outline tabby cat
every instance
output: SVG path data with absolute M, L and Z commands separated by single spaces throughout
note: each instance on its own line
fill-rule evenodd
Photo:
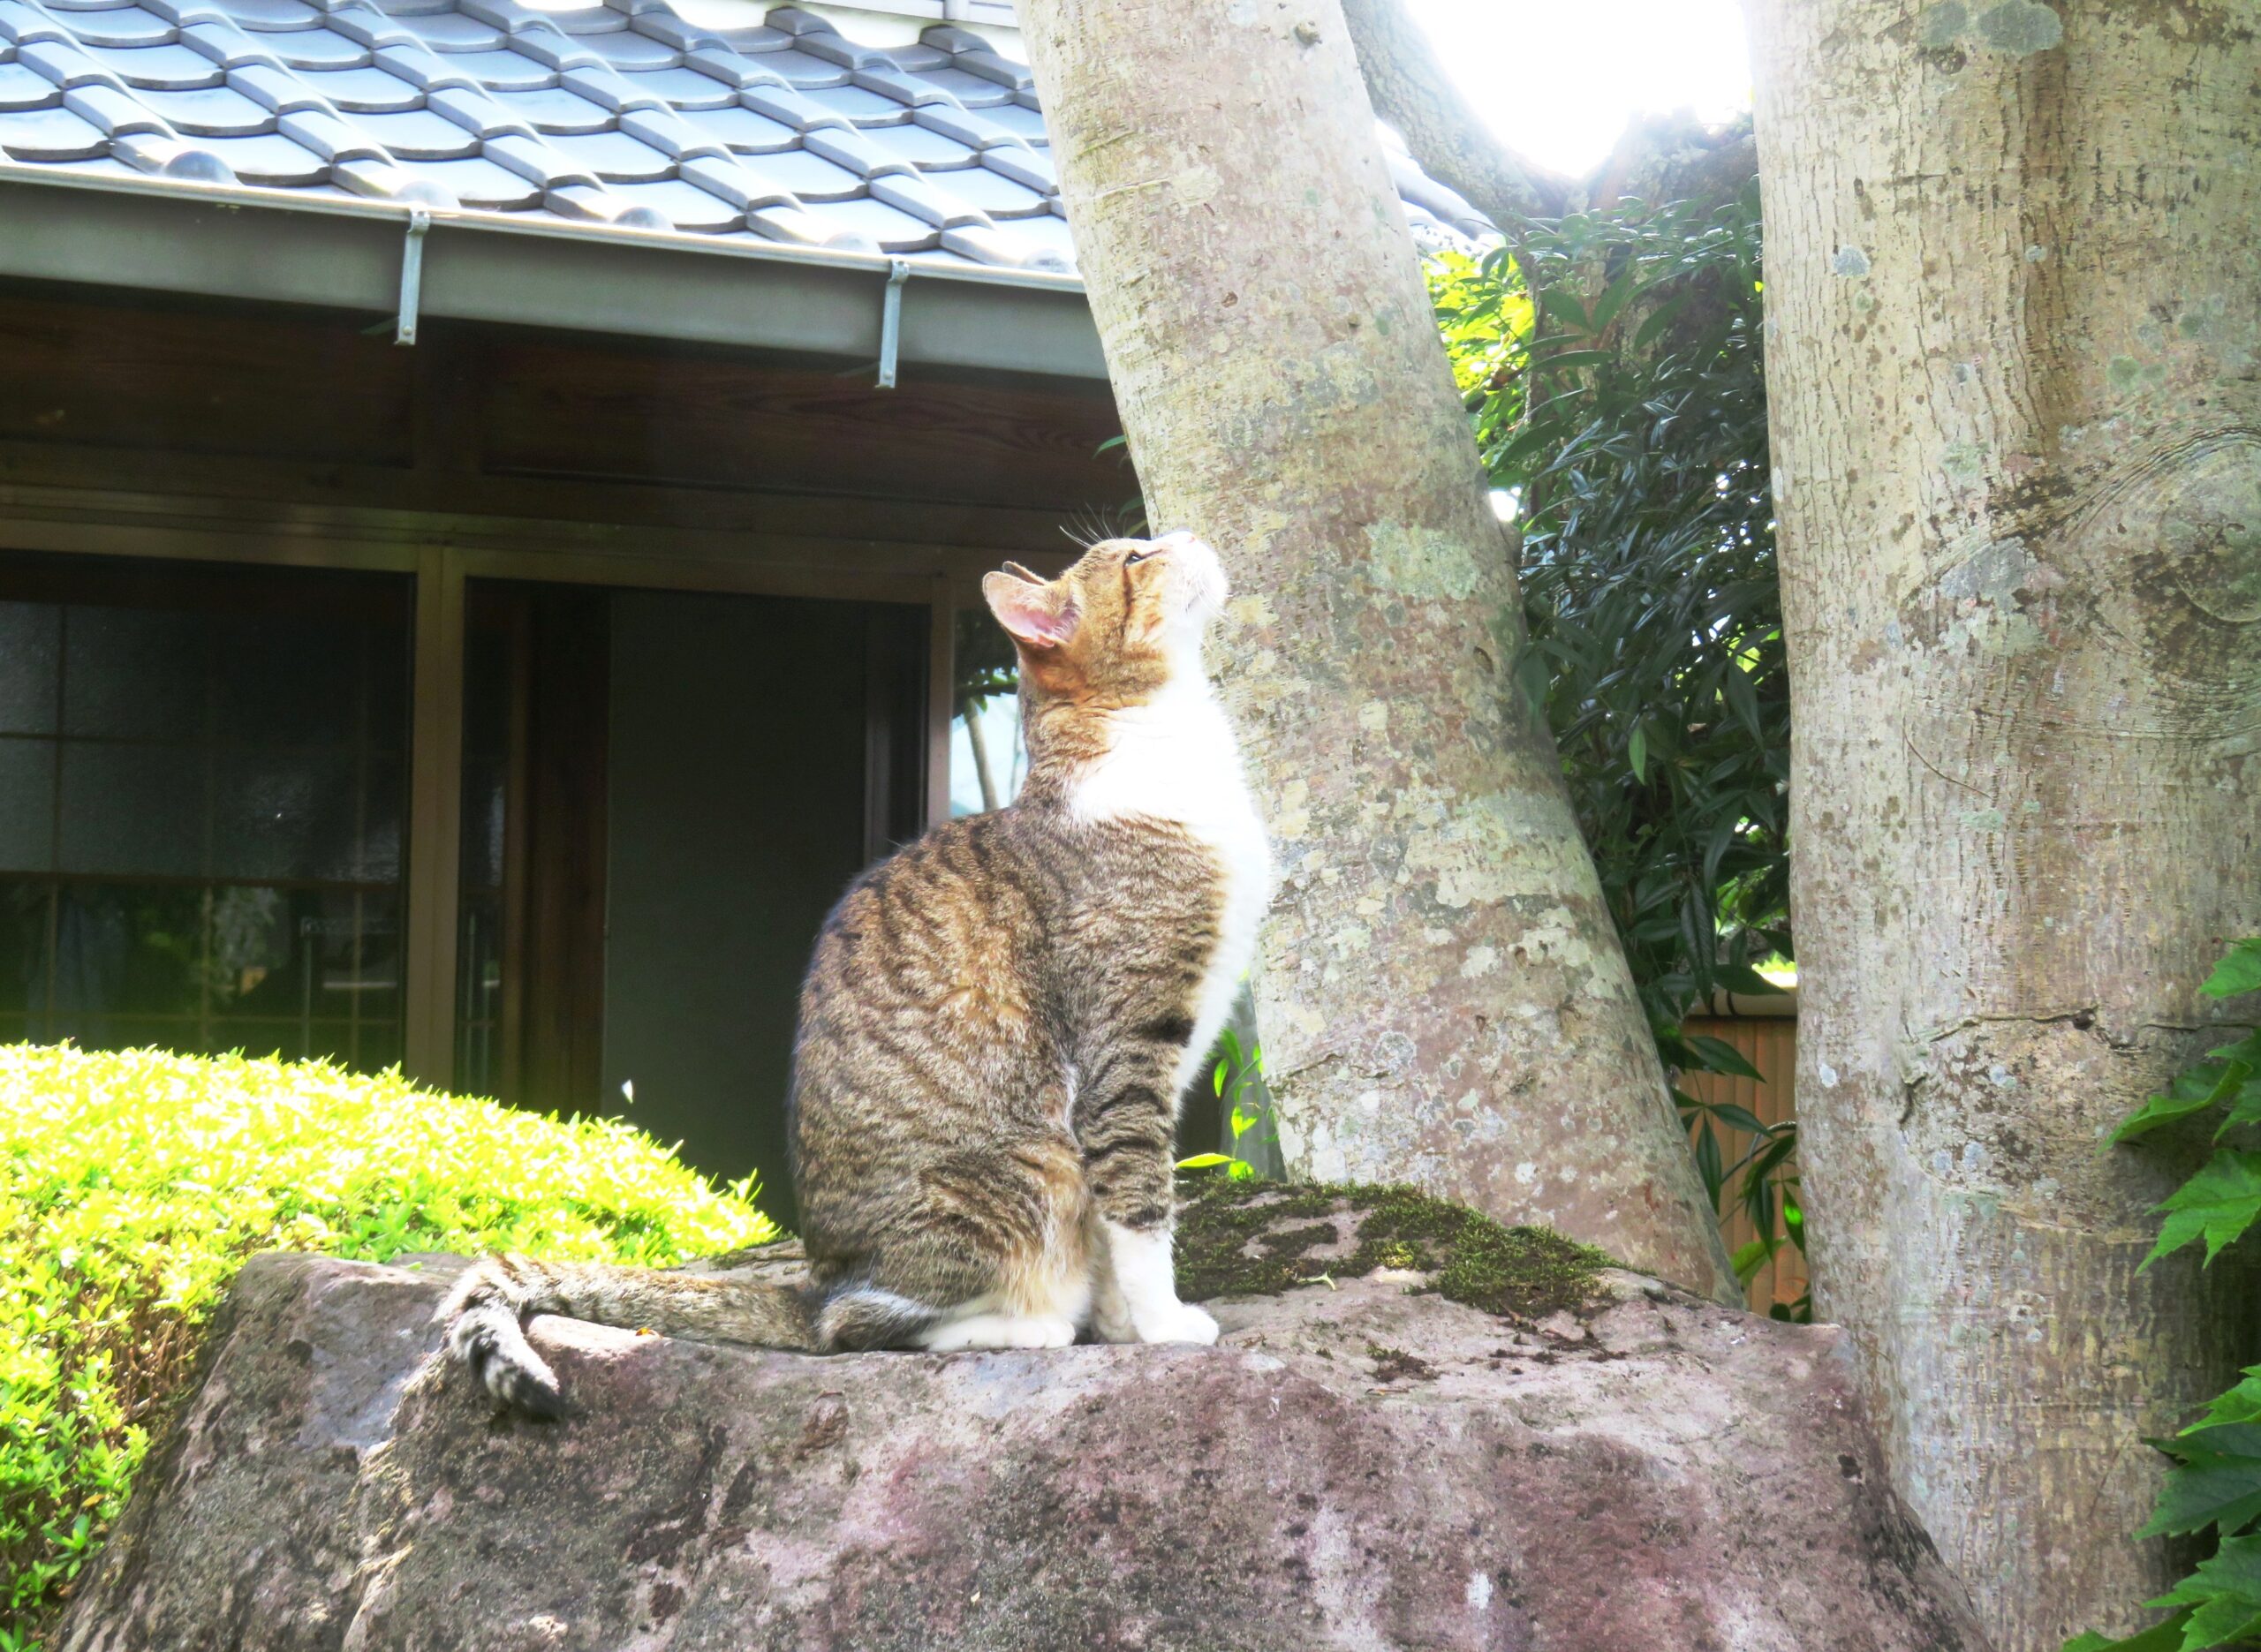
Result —
M 794 1165 L 812 1276 L 803 1289 L 723 1277 L 504 1257 L 474 1264 L 441 1308 L 448 1347 L 501 1402 L 542 1414 L 560 1410 L 558 1380 L 522 1334 L 523 1318 L 541 1311 L 690 1339 L 810 1350 L 1058 1347 L 1086 1328 L 1106 1341 L 1213 1342 L 1214 1320 L 1176 1297 L 1172 1259 L 1172 1148 L 1177 1102 L 1223 1024 L 1271 891 L 1270 858 L 1233 734 L 1203 670 L 1201 640 L 1228 593 L 1218 556 L 1204 541 L 1183 533 L 1100 543 L 1050 583 L 1013 564 L 985 577 L 984 594 L 1019 653 L 1028 776 L 1011 806 L 940 826 L 856 880 L 823 925 L 801 996 L 790 1105 Z

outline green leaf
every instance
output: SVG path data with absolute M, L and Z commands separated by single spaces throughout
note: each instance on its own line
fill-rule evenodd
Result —
M 1687 1047 L 1703 1061 L 1705 1070 L 1764 1082 L 1764 1076 L 1742 1053 L 1722 1040 L 1705 1035 L 1690 1035 L 1684 1041 Z
M 1635 332 L 1632 343 L 1635 350 L 1645 351 L 1653 344 L 1694 298 L 1693 289 L 1679 292 L 1663 302 L 1645 318 Z
M 1764 1136 L 1768 1134 L 1769 1127 L 1746 1109 L 1731 1103 L 1709 1104 L 1708 1110 L 1716 1120 L 1732 1128 Z
M 2247 1367 L 2241 1383 L 2212 1400 L 2206 1416 L 2183 1432 L 2187 1435 L 2221 1425 L 2261 1422 L 2261 1366 Z
M 2237 940 L 2200 990 L 2219 999 L 2261 990 L 2261 937 Z
M 1773 1238 L 1763 1238 L 1751 1241 L 1733 1252 L 1730 1261 L 1739 1284 L 1747 1287 L 1760 1270 L 1771 1261 L 1786 1241 Z
M 1541 358 L 1539 365 L 1549 369 L 1577 369 L 1613 364 L 1620 358 L 1614 350 L 1588 348 L 1549 353 Z
M 1175 1168 L 1180 1170 L 1191 1170 L 1206 1168 L 1235 1163 L 1227 1154 L 1213 1151 L 1190 1157 L 1176 1162 Z
M 1598 334 L 1607 329 L 1636 291 L 1639 271 L 1636 268 L 1628 268 L 1602 293 L 1594 305 L 1592 316 L 1592 329 Z
M 2156 1208 L 2167 1215 L 2157 1244 L 2144 1264 L 2144 1268 L 2204 1236 L 2208 1264 L 2261 1218 L 2261 1153 L 2221 1149 L 2178 1190 Z
M 2190 1615 L 2186 1610 L 2133 1636 L 2117 1641 L 2092 1632 L 2066 1642 L 2061 1652 L 2179 1652 L 2183 1645 L 2183 1632 Z
M 2261 1517 L 2261 1427 L 2242 1423 L 2210 1426 L 2158 1445 L 2178 1460 L 2178 1466 L 2170 1470 L 2151 1520 L 2137 1535 L 2142 1537 L 2194 1534 L 2217 1525 L 2225 1535 L 2239 1533 Z
M 1645 729 L 1637 724 L 1632 733 L 1629 744 L 1629 761 L 1637 781 L 1645 783 L 1647 742 Z
M 1541 289 L 1537 296 L 1539 310 L 1583 335 L 1589 335 L 1596 330 L 1591 323 L 1584 307 L 1567 288 L 1561 286 L 1550 286 Z
M 2251 1638 L 2261 1627 L 2261 1537 L 2242 1537 L 2227 1540 L 2215 1555 L 2203 1563 L 2172 1591 L 2145 1604 L 2152 1607 L 2187 1606 L 2192 1609 L 2183 1632 L 2182 1652 L 2195 1652 Z
M 2251 1073 L 2240 1064 L 2207 1061 L 2191 1067 L 2175 1076 L 2166 1092 L 2151 1097 L 2143 1108 L 2124 1121 L 2106 1143 L 2115 1146 L 2137 1138 L 2165 1125 L 2205 1111 L 2232 1098 Z

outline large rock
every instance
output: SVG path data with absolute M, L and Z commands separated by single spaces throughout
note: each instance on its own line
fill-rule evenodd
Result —
M 1849 1377 L 1842 1334 L 1725 1311 L 1625 1274 L 1603 1274 L 1576 1310 L 1518 1320 L 1456 1301 L 1388 1269 L 1214 1304 L 1226 1334 L 1217 1348 L 1083 1346 L 1059 1352 L 817 1357 L 704 1346 L 549 1318 L 533 1328 L 578 1410 L 562 1424 L 496 1416 L 434 1353 L 430 1313 L 455 1263 L 400 1268 L 270 1254 L 246 1266 L 221 1324 L 215 1356 L 59 1637 L 68 1652 L 216 1648 L 511 1652 L 798 1648 L 1481 1648 L 1565 1652 L 1904 1652 L 1983 1647 L 1960 1593 L 1889 1490 Z M 1293 1226 L 1297 1278 L 1369 1261 L 1349 1218 Z M 1276 1286 L 1282 1248 L 1248 1241 Z

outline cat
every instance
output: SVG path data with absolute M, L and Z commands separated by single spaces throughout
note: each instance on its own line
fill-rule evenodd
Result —
M 1086 1329 L 1104 1341 L 1213 1343 L 1216 1322 L 1177 1296 L 1173 1265 L 1173 1146 L 1177 1103 L 1225 1022 L 1273 888 L 1270 855 L 1233 732 L 1205 674 L 1201 642 L 1228 596 L 1221 559 L 1202 539 L 1185 532 L 1100 543 L 1051 582 L 1012 563 L 984 577 L 985 600 L 1017 648 L 1028 771 L 1010 806 L 941 826 L 858 879 L 824 923 L 801 993 L 790 1104 L 792 1161 L 811 1271 L 808 1286 L 508 1256 L 474 1263 L 440 1308 L 446 1347 L 502 1405 L 551 1416 L 563 1411 L 557 1377 L 524 1337 L 523 1319 L 543 1311 L 688 1339 L 813 1351 L 1060 1347 Z

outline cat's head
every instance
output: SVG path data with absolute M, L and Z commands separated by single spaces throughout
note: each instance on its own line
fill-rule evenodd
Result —
M 1172 682 L 1201 673 L 1200 642 L 1205 629 L 1221 611 L 1229 588 L 1216 551 L 1194 535 L 1181 530 L 1152 540 L 1121 539 L 1099 542 L 1058 578 L 1047 582 L 1016 564 L 985 577 L 982 589 L 993 613 L 1017 645 L 1024 682 L 1040 695 L 1102 707 L 1141 704 Z

